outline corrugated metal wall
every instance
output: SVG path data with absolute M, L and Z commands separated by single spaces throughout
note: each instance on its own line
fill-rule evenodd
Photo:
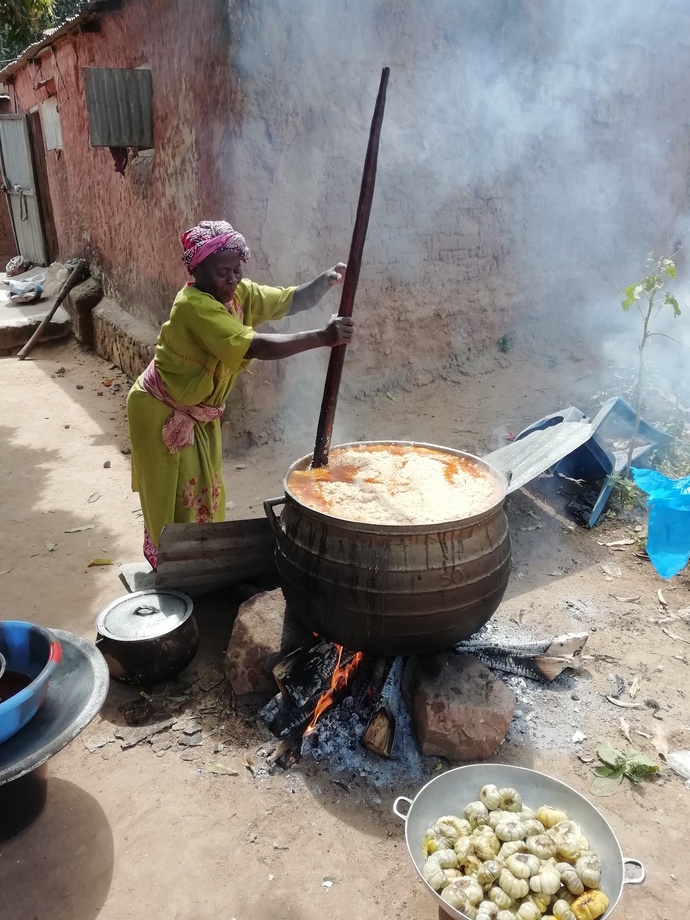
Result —
M 89 125 L 91 146 L 152 148 L 153 144 L 152 71 L 144 69 L 83 68 L 83 74 Z
M 28 132 L 25 117 L 20 115 L 0 115 L 0 150 L 2 154 L 3 173 L 6 186 L 11 215 L 20 254 L 31 261 L 45 265 L 47 258 L 43 230 L 33 172 Z

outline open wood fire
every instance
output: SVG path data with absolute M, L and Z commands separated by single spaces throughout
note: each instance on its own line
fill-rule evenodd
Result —
M 320 718 L 335 704 L 339 703 L 351 688 L 351 696 L 358 711 L 362 713 L 372 711 L 372 730 L 365 743 L 369 749 L 389 757 L 394 735 L 394 726 L 390 715 L 387 742 L 382 735 L 382 714 L 390 710 L 385 701 L 383 691 L 386 684 L 390 693 L 399 693 L 403 659 L 395 659 L 399 666 L 394 670 L 392 660 L 350 651 L 328 641 L 319 639 L 310 647 L 297 649 L 276 665 L 272 670 L 279 691 L 261 712 L 261 717 L 273 733 L 282 743 L 272 759 L 276 760 L 288 750 L 297 747 L 301 737 L 310 735 L 315 729 Z M 398 687 L 393 687 L 390 676 L 394 672 Z
M 363 657 L 362 653 L 355 653 L 351 659 L 344 664 L 342 662 L 344 653 L 346 658 L 350 657 L 341 646 L 336 646 L 337 652 L 337 660 L 333 672 L 328 690 L 318 699 L 312 720 L 305 731 L 305 734 L 310 734 L 314 729 L 319 718 L 333 703 L 337 695 L 345 690 L 354 676 Z
M 348 742 L 386 759 L 391 758 L 399 722 L 404 722 L 404 729 L 409 735 L 409 720 L 403 687 L 406 658 L 369 655 L 351 651 L 317 636 L 312 645 L 298 648 L 276 664 L 272 671 L 278 691 L 259 714 L 279 742 L 269 761 L 286 764 L 298 758 L 306 746 L 319 745 L 310 739 L 326 714 L 334 721 L 329 712 L 335 707 L 343 709 L 338 720 L 346 727 L 334 729 L 348 738 Z M 485 636 L 477 636 L 456 647 L 456 651 L 472 654 L 493 669 L 549 682 L 567 668 L 576 667 L 588 634 L 581 633 L 522 644 L 492 641 Z

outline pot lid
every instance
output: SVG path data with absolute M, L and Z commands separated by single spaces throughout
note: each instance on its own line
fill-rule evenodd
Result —
M 138 641 L 161 637 L 173 631 L 188 619 L 193 609 L 192 600 L 187 595 L 171 590 L 148 590 L 131 593 L 109 604 L 99 615 L 97 621 L 97 629 L 100 634 L 112 639 L 124 641 Z

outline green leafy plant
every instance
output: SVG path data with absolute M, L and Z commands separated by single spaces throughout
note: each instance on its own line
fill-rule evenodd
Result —
M 643 498 L 643 493 L 635 483 L 631 480 L 614 474 L 611 478 L 613 489 L 610 502 L 611 506 L 620 511 L 634 508 L 640 503 Z
M 45 21 L 49 19 L 52 14 L 54 5 L 53 0 L 0 0 L 0 22 L 2 26 L 3 46 L 19 46 L 28 44 L 35 36 L 37 31 Z
M 662 257 L 655 260 L 651 255 L 648 261 L 650 273 L 640 281 L 627 286 L 622 292 L 625 296 L 622 302 L 623 310 L 627 311 L 636 306 L 642 321 L 642 336 L 638 347 L 639 353 L 638 371 L 634 391 L 635 422 L 623 475 L 629 475 L 633 453 L 640 425 L 643 377 L 644 369 L 644 351 L 650 336 L 661 336 L 677 341 L 664 333 L 652 331 L 650 325 L 653 315 L 668 307 L 672 308 L 675 317 L 681 316 L 681 312 L 677 298 L 664 288 L 667 279 L 676 279 L 676 267 L 672 259 Z
M 18 57 L 27 46 L 39 39 L 46 29 L 60 24 L 77 13 L 84 4 L 83 0 L 0 0 L 0 63 L 6 64 Z
M 646 779 L 653 778 L 659 771 L 659 765 L 653 760 L 640 752 L 634 751 L 626 753 L 612 747 L 605 743 L 598 743 L 596 749 L 596 753 L 600 763 L 593 767 L 595 776 L 590 789 L 592 794 L 600 796 L 609 796 L 615 793 L 626 776 L 634 783 L 640 783 Z
M 501 353 L 506 354 L 510 349 L 513 345 L 513 337 L 507 334 L 503 334 L 497 341 L 497 347 Z

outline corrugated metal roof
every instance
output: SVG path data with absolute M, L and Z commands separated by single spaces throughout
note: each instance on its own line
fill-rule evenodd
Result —
M 121 3 L 113 3 L 113 0 L 86 0 L 81 5 L 79 12 L 59 26 L 53 29 L 46 30 L 42 38 L 31 45 L 15 60 L 0 70 L 0 83 L 6 83 L 9 77 L 21 69 L 29 61 L 37 56 L 41 50 L 52 45 L 55 41 L 77 29 L 81 24 L 95 17 L 97 13 L 107 12 L 111 9 L 119 7 Z

